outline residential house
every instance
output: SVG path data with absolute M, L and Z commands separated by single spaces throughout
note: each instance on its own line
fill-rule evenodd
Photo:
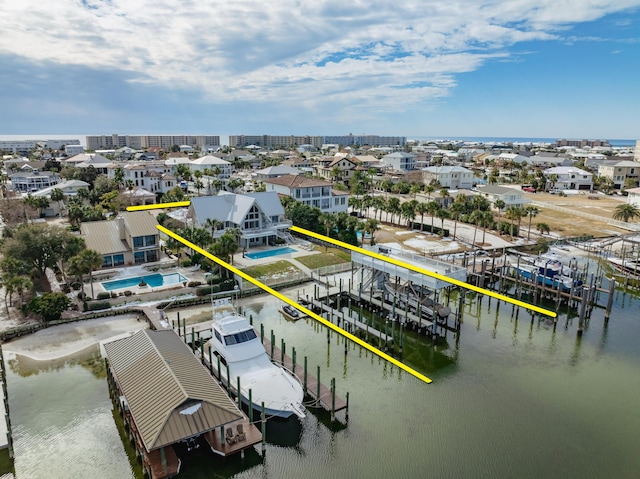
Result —
M 529 157 L 529 164 L 533 167 L 547 168 L 556 167 L 568 167 L 573 166 L 574 162 L 572 159 L 562 156 L 550 155 L 539 154 Z
M 492 205 L 498 200 L 504 201 L 505 205 L 505 209 L 511 207 L 522 207 L 532 201 L 524 196 L 524 192 L 519 189 L 493 185 L 488 185 L 478 188 L 479 193 L 484 196 L 490 201 Z
M 634 188 L 630 189 L 625 190 L 628 194 L 627 199 L 627 203 L 628 203 L 637 207 L 640 208 L 640 188 Z
M 171 172 L 171 167 L 164 164 L 164 162 L 144 162 L 142 163 L 130 163 L 122 165 L 112 165 L 108 171 L 108 176 L 113 179 L 116 167 L 121 167 L 124 174 L 124 182 L 126 186 L 130 180 L 135 189 L 140 188 L 148 191 L 154 194 L 161 193 L 166 193 L 178 185 L 177 179 Z
M 80 229 L 81 235 L 85 241 L 87 248 L 99 252 L 103 257 L 102 267 L 106 268 L 136 264 L 141 264 L 158 261 L 160 256 L 158 224 L 155 218 L 155 213 L 150 211 L 134 211 L 132 212 L 121 212 L 115 220 L 99 221 L 82 223 Z
M 405 172 L 415 169 L 414 161 L 417 155 L 413 153 L 410 153 L 402 151 L 396 151 L 396 152 L 388 154 L 382 157 L 381 161 L 396 171 Z
M 243 248 L 247 249 L 253 246 L 268 244 L 277 237 L 284 238 L 288 236 L 288 229 L 293 223 L 285 218 L 285 211 L 276 192 L 268 192 L 241 194 L 222 192 L 216 196 L 204 196 L 192 198 L 187 214 L 187 218 L 195 226 L 208 229 L 207 220 L 214 219 L 222 223 L 214 232 L 214 238 L 221 236 L 229 228 L 238 228 L 241 232 L 240 243 Z
M 619 161 L 612 164 L 608 162 L 599 166 L 598 171 L 599 176 L 608 178 L 612 180 L 616 189 L 623 189 L 627 183 L 627 179 L 636 184 L 632 187 L 638 186 L 638 182 L 640 175 L 640 163 L 633 161 L 624 160 L 626 161 Z
M 315 169 L 316 175 L 322 178 L 331 180 L 335 179 L 347 182 L 352 178 L 357 166 L 357 162 L 346 156 L 339 156 L 335 157 L 331 161 L 327 162 L 318 163 Z
M 189 166 L 192 171 L 198 170 L 204 173 L 205 168 L 206 169 L 213 171 L 218 168 L 220 172 L 218 176 L 221 179 L 228 179 L 234 171 L 233 165 L 230 162 L 218 157 L 214 155 L 207 155 L 191 161 Z
M 558 190 L 593 190 L 593 174 L 587 171 L 574 167 L 555 167 L 544 170 L 543 173 L 548 181 L 552 175 L 557 176 L 557 181 L 555 181 L 552 187 Z
M 262 181 L 269 179 L 291 174 L 292 175 L 297 175 L 303 173 L 299 170 L 300 169 L 285 165 L 278 165 L 276 166 L 272 166 L 256 171 L 256 179 Z
M 311 206 L 319 208 L 322 212 L 327 213 L 347 212 L 349 193 L 332 189 L 332 184 L 327 181 L 305 177 L 301 175 L 287 175 L 281 177 L 265 180 L 266 191 L 274 191 L 282 195 L 286 195 Z
M 92 167 L 100 174 L 107 174 L 108 169 L 113 162 L 100 154 L 94 153 L 83 153 L 64 160 L 64 165 L 71 166 L 78 168 L 85 168 Z
M 473 172 L 470 170 L 460 166 L 450 166 L 433 166 L 422 169 L 424 184 L 430 184 L 437 181 L 443 188 L 457 189 L 471 189 L 473 185 Z
M 61 178 L 56 172 L 35 170 L 27 170 L 8 175 L 12 188 L 19 192 L 25 193 L 34 192 L 56 185 L 61 182 Z
M 79 189 L 82 188 L 89 188 L 89 183 L 79 180 L 66 180 L 68 181 L 63 181 L 55 185 L 45 188 L 33 193 L 32 196 L 37 197 L 46 197 L 50 199 L 51 194 L 54 189 L 61 189 L 65 197 L 72 197 L 76 196 Z M 61 206 L 57 201 L 52 201 L 49 207 L 44 210 L 44 216 L 49 217 L 56 216 L 61 214 Z M 64 201 L 62 207 L 64 207 Z

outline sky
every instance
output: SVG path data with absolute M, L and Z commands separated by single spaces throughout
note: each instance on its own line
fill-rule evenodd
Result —
M 638 115 L 640 103 L 640 0 L 278 0 L 262 1 L 238 0 L 0 0 L 0 136 L 26 134 L 233 134 L 314 135 L 371 134 L 416 137 L 498 137 L 640 139 Z

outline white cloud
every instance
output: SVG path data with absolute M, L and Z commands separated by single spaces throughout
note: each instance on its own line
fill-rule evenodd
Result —
M 15 55 L 37 62 L 42 61 L 127 72 L 131 81 L 199 90 L 210 101 L 295 101 L 310 107 L 325 102 L 399 110 L 407 106 L 448 95 L 459 73 L 474 71 L 493 59 L 507 60 L 509 47 L 520 42 L 560 39 L 567 26 L 640 5 L 640 0 L 488 0 L 368 0 L 277 0 L 262 2 L 243 0 L 55 0 L 5 0 L 0 15 L 0 53 Z M 571 37 L 567 41 L 580 41 Z

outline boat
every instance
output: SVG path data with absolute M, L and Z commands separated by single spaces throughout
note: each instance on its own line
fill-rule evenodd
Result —
M 529 280 L 536 278 L 538 283 L 543 283 L 547 286 L 558 288 L 568 291 L 583 284 L 582 280 L 577 277 L 576 271 L 563 265 L 557 255 L 551 254 L 546 254 L 535 257 L 521 256 L 520 264 L 514 267 L 519 275 Z
M 631 259 L 623 259 L 615 257 L 608 257 L 607 259 L 610 264 L 616 269 L 624 274 L 629 275 L 635 278 L 640 278 L 640 259 L 633 260 Z
M 280 310 L 281 313 L 286 317 L 294 321 L 297 321 L 301 316 L 298 310 L 291 306 L 292 305 L 285 304 Z
M 264 347 L 250 323 L 245 317 L 233 311 L 223 315 L 215 312 L 212 327 L 212 337 L 209 342 L 213 354 L 219 357 L 221 366 L 220 379 L 226 382 L 228 373 L 231 387 L 237 389 L 237 378 L 240 378 L 240 393 L 242 402 L 248 406 L 260 411 L 264 402 L 265 414 L 286 419 L 294 415 L 300 418 L 305 418 L 305 409 L 303 405 L 304 393 L 302 385 L 294 373 L 271 361 Z

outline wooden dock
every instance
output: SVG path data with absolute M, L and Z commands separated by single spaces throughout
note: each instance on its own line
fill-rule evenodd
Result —
M 319 309 L 330 314 L 330 322 L 334 323 L 333 316 L 337 316 L 338 320 L 337 325 L 342 328 L 341 323 L 346 325 L 348 324 L 365 332 L 385 342 L 393 342 L 393 337 L 382 332 L 363 322 L 351 317 L 342 311 L 336 310 L 318 300 L 311 299 L 310 304 Z
M 204 437 L 213 452 L 224 457 L 235 454 L 262 442 L 263 437 L 261 431 L 254 424 L 250 423 L 246 415 L 241 421 L 237 421 L 228 425 L 224 430 L 231 428 L 235 439 L 233 443 L 229 443 L 227 439 L 222 440 L 221 436 L 225 434 L 221 428 L 205 433 Z M 238 438 L 237 429 L 237 425 L 242 425 L 245 438 Z
M 288 355 L 283 353 L 277 346 L 273 345 L 273 360 L 280 363 L 287 369 L 294 372 L 301 380 L 306 387 L 305 394 L 314 400 L 316 404 L 332 414 L 332 419 L 336 412 L 345 410 L 348 418 L 348 395 L 346 400 L 342 399 L 329 388 L 320 382 L 317 377 L 305 370 L 304 363 L 301 366 L 299 363 L 293 364 L 293 359 Z M 272 351 L 272 346 L 270 340 L 265 337 L 263 343 L 267 352 Z

